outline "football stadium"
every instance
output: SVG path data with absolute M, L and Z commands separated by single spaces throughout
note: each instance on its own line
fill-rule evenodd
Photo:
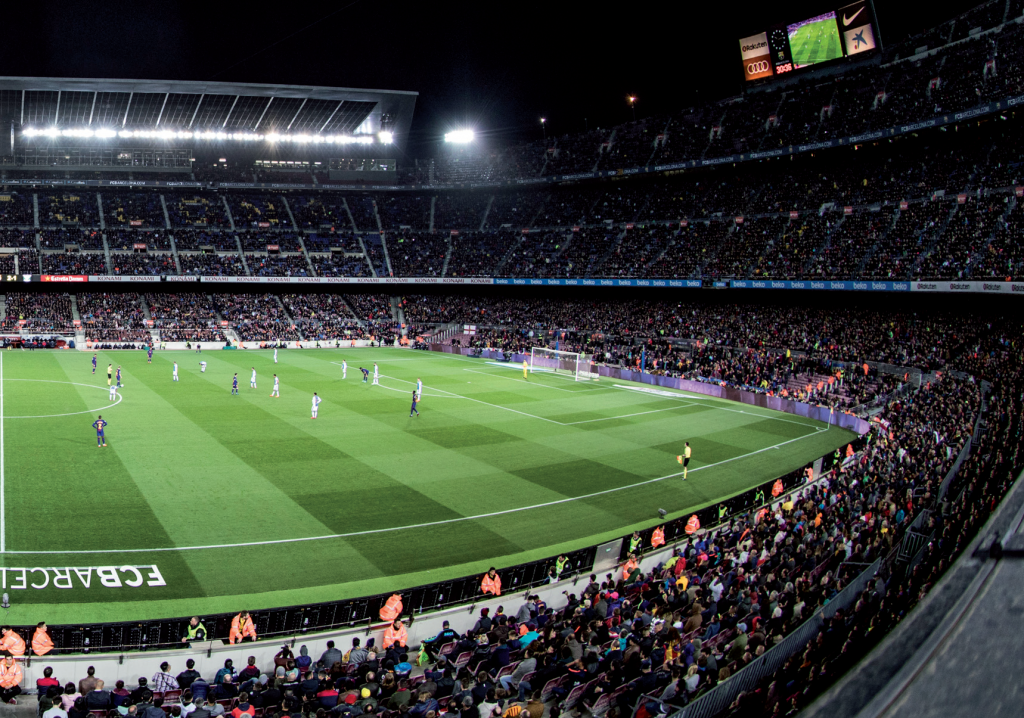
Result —
M 1022 467 L 1024 199 L 1024 1 L 1004 0 L 946 8 L 934 18 L 858 0 L 843 7 L 811 2 L 756 12 L 700 42 L 729 44 L 732 62 L 652 109 L 643 85 L 605 115 L 574 94 L 551 110 L 543 87 L 562 66 L 554 47 L 541 76 L 510 62 L 499 103 L 470 71 L 470 46 L 438 48 L 408 73 L 424 86 L 398 89 L 345 88 L 316 52 L 335 50 L 351 84 L 396 88 L 379 67 L 343 61 L 358 43 L 326 47 L 313 41 L 362 8 L 343 7 L 266 43 L 206 80 L 141 78 L 161 61 L 124 49 L 11 61 L 44 69 L 0 77 L 0 602 L 0 711 L 26 718 L 440 718 L 677 718 L 1014 714 L 1012 686 L 1023 663 L 1013 630 L 1024 555 Z M 446 82 L 473 102 L 438 119 Z M 651 69 L 659 60 L 646 50 L 613 64 Z M 571 126 L 556 115 L 571 102 L 592 115 Z M 174 25 L 174 11 L 141 9 L 139 17 Z M 153 31 L 154 45 L 176 46 L 172 30 Z M 539 82 L 537 97 L 520 96 L 518 81 Z

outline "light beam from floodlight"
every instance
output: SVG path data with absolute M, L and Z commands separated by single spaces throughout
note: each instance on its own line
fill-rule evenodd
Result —
M 458 130 L 446 133 L 444 136 L 445 143 L 464 144 L 472 142 L 474 139 L 474 131 L 469 129 L 465 129 L 463 130 Z

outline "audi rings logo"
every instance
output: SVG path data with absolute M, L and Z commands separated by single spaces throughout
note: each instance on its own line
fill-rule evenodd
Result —
M 768 60 L 761 60 L 763 61 L 752 62 L 747 65 L 746 69 L 748 74 L 752 75 L 767 72 L 770 67 Z

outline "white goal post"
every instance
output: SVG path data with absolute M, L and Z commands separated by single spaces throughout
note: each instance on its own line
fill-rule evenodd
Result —
M 577 381 L 597 380 L 599 375 L 590 355 L 577 352 L 563 351 L 542 347 L 531 347 L 530 372 L 544 372 L 558 374 L 570 377 Z

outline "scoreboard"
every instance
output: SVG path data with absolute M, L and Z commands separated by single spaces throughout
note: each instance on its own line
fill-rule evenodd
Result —
M 744 78 L 749 81 L 784 75 L 795 70 L 876 50 L 877 24 L 869 0 L 859 0 L 852 3 L 826 10 L 817 16 L 793 23 L 774 25 L 757 34 L 739 40 Z

